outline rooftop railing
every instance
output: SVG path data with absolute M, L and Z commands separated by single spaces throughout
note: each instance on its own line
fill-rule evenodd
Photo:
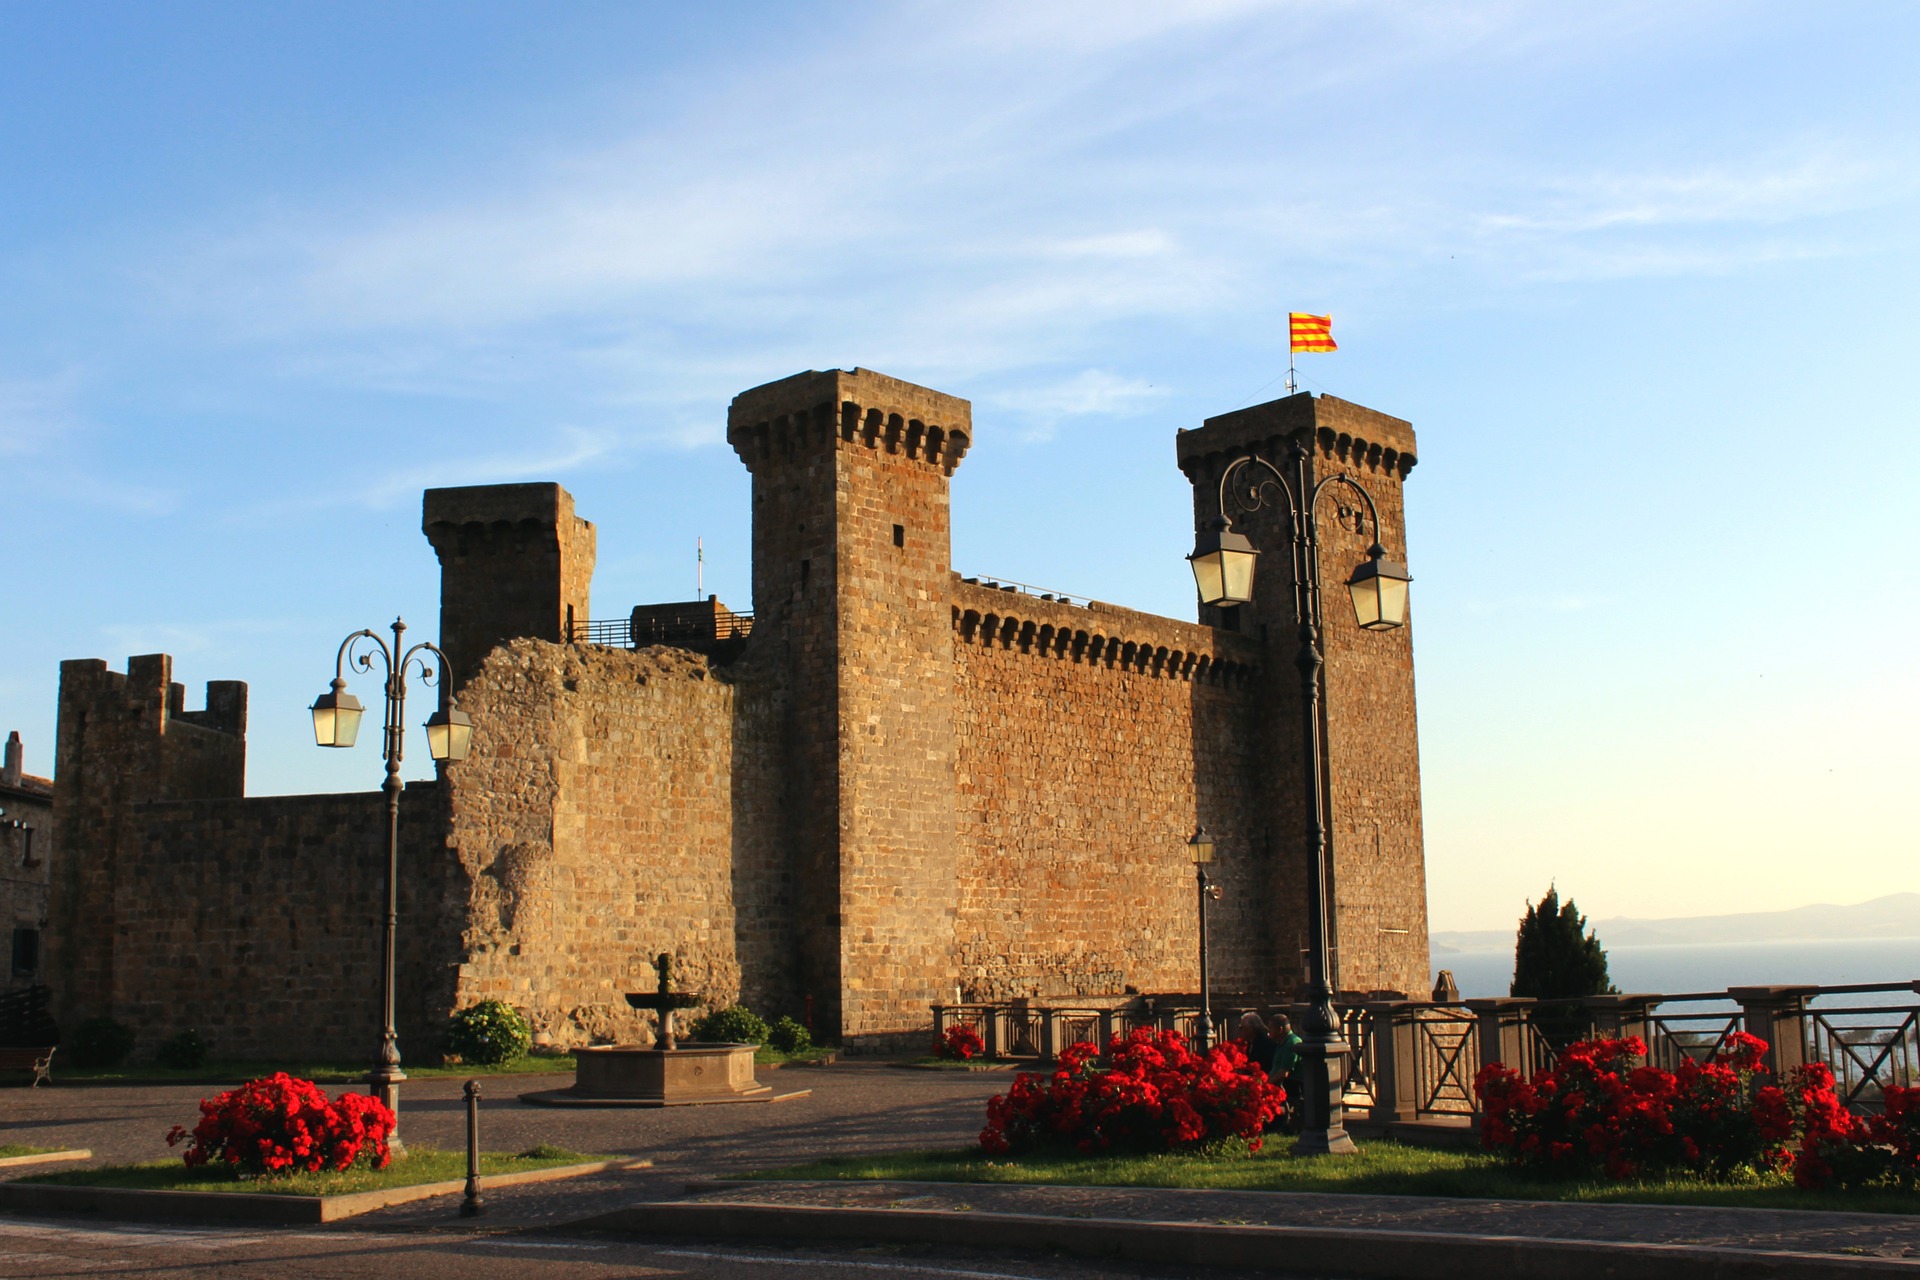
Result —
M 679 611 L 638 610 L 631 616 L 615 620 L 575 621 L 570 639 L 574 642 L 619 648 L 640 648 L 652 645 L 664 645 L 703 648 L 719 643 L 746 639 L 752 632 L 753 614 L 690 607 Z

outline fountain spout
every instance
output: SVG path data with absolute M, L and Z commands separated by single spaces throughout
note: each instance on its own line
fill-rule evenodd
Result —
M 663 1051 L 675 1051 L 677 1047 L 674 1014 L 675 1010 L 694 1007 L 700 1003 L 702 997 L 697 993 L 672 992 L 671 987 L 672 956 L 663 952 L 655 959 L 653 966 L 657 974 L 657 991 L 653 993 L 627 993 L 626 998 L 631 1007 L 638 1009 L 652 1009 L 657 1013 L 660 1027 L 656 1048 Z

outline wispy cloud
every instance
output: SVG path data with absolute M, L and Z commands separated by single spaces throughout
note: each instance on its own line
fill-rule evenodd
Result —
M 1534 207 L 1520 212 L 1484 214 L 1482 224 L 1489 233 L 1577 234 L 1617 229 L 1710 224 L 1772 224 L 1803 217 L 1828 215 L 1869 204 L 1885 203 L 1910 193 L 1911 184 L 1863 157 L 1837 155 L 1830 140 L 1812 137 L 1770 155 L 1751 158 L 1746 165 L 1558 175 L 1531 193 Z
M 1019 425 L 1020 437 L 1030 442 L 1050 440 L 1066 420 L 1088 416 L 1123 417 L 1145 411 L 1166 395 L 1165 388 L 1103 369 L 1086 369 L 1068 378 L 996 394 L 989 404 L 1008 420 Z
M 612 433 L 562 425 L 551 430 L 550 437 L 522 449 L 493 450 L 482 454 L 453 451 L 431 461 L 390 469 L 358 483 L 274 496 L 270 510 L 277 517 L 347 506 L 386 510 L 406 502 L 417 502 L 421 491 L 427 488 L 563 478 L 591 462 L 606 460 L 617 454 L 618 442 Z M 228 518 L 241 523 L 257 518 L 269 509 L 251 506 L 234 510 Z
M 245 617 L 190 622 L 164 621 L 107 624 L 98 628 L 97 635 L 109 654 L 115 656 L 166 652 L 177 657 L 231 653 L 261 639 L 286 634 L 295 628 L 285 620 Z
M 70 370 L 53 377 L 0 377 L 0 457 L 22 458 L 50 453 L 61 440 L 75 431 L 80 419 L 71 403 L 79 380 L 76 372 Z
M 604 127 L 564 140 L 521 138 L 481 177 L 453 180 L 436 194 L 295 206 L 205 233 L 159 272 L 169 310 L 199 314 L 237 346 L 278 351 L 274 366 L 289 377 L 384 390 L 496 398 L 512 388 L 565 386 L 574 404 L 635 406 L 659 426 L 634 436 L 677 445 L 719 436 L 680 417 L 690 395 L 709 401 L 778 370 L 861 362 L 923 376 L 1028 386 L 1050 369 L 1096 365 L 1121 325 L 1204 322 L 1271 308 L 1275 285 L 1404 294 L 1414 273 L 1455 257 L 1474 264 L 1470 288 L 1554 287 L 1570 280 L 1715 272 L 1736 264 L 1836 251 L 1814 224 L 1913 193 L 1887 181 L 1891 165 L 1867 140 L 1841 148 L 1816 131 L 1702 165 L 1658 149 L 1637 169 L 1563 149 L 1542 155 L 1492 131 L 1431 126 L 1425 118 L 1481 76 L 1547 66 L 1572 76 L 1695 20 L 1656 5 L 1633 5 L 1605 19 L 1521 0 L 1441 13 L 1399 11 L 1363 18 L 1345 6 L 1235 1 L 1209 4 L 985 5 L 957 13 L 927 5 L 821 31 L 815 43 L 746 51 L 711 77 L 688 76 L 670 108 L 610 112 Z M 913 66 L 911 93 L 874 69 Z

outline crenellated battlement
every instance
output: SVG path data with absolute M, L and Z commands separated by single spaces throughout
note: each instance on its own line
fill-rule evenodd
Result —
M 971 407 L 969 402 L 861 368 L 850 371 L 811 371 L 757 387 L 736 397 L 729 410 L 728 440 L 751 472 L 771 461 L 800 458 L 834 440 L 932 465 L 950 478 L 971 443 Z
M 961 643 L 1019 651 L 1039 657 L 1171 679 L 1223 686 L 1243 686 L 1258 673 L 1263 650 L 1254 640 L 1227 632 L 1096 602 L 1083 607 L 1039 600 L 955 578 L 952 615 L 955 634 Z
M 110 671 L 102 659 L 70 660 L 62 663 L 56 777 L 69 789 L 92 785 L 111 788 L 124 799 L 220 798 L 243 794 L 248 685 L 239 681 L 208 681 L 204 709 L 186 710 L 184 685 L 171 681 L 171 656 L 160 653 L 129 658 L 126 673 Z
M 1176 438 L 1177 461 L 1182 472 L 1196 485 L 1217 480 L 1223 466 L 1251 450 L 1280 465 L 1291 442 L 1310 434 L 1321 457 L 1404 481 L 1417 462 L 1415 437 L 1410 422 L 1332 397 L 1303 393 L 1207 419 L 1199 429 L 1179 431 Z

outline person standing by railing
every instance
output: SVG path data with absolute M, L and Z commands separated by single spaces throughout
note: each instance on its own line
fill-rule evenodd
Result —
M 1275 1013 L 1268 1021 L 1269 1033 L 1274 1049 L 1269 1075 L 1270 1081 L 1282 1087 L 1286 1094 L 1286 1112 L 1284 1126 L 1291 1133 L 1297 1126 L 1297 1105 L 1301 1090 L 1300 1057 L 1301 1036 L 1292 1030 L 1290 1019 L 1285 1013 Z
M 1257 1065 L 1271 1077 L 1277 1045 L 1257 1011 L 1245 1012 L 1239 1021 L 1236 1038 L 1243 1042 L 1248 1059 Z

